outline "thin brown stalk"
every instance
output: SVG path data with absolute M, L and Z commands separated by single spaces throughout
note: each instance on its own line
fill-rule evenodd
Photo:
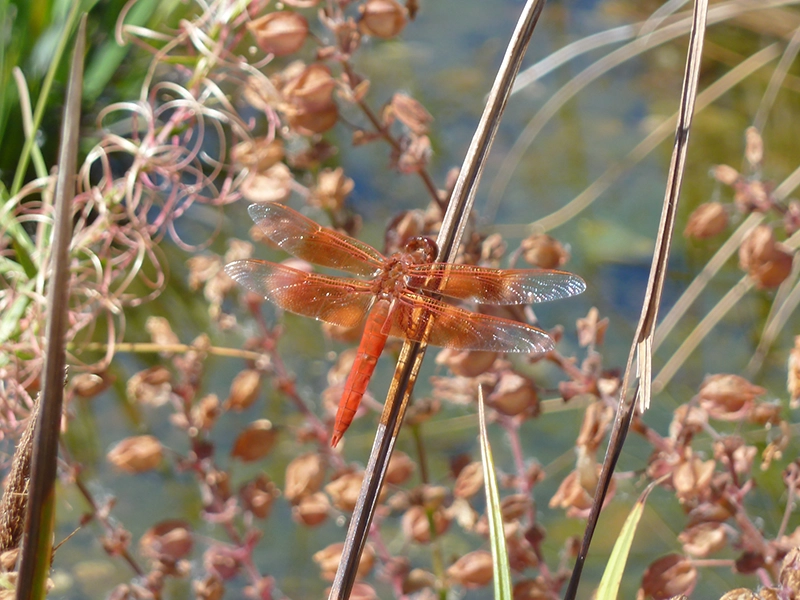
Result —
M 652 345 L 664 281 L 666 276 L 671 243 L 685 165 L 690 130 L 695 105 L 708 8 L 708 0 L 697 0 L 695 4 L 686 65 L 681 93 L 679 116 L 656 244 L 642 311 L 630 351 L 623 380 L 616 417 L 600 475 L 582 544 L 566 595 L 567 600 L 576 598 L 582 570 L 614 469 L 637 405 L 644 411 L 649 405 L 651 383 Z M 629 393 L 636 378 L 638 382 L 636 394 L 631 397 Z M 636 374 L 632 371 L 636 362 Z
M 528 0 L 518 21 L 469 148 L 450 199 L 437 240 L 439 250 L 437 261 L 452 262 L 455 258 L 461 238 L 466 227 L 482 173 L 503 112 L 532 34 L 544 5 L 544 0 Z M 338 570 L 329 596 L 331 600 L 342 600 L 349 597 L 383 480 L 399 429 L 418 373 L 425 353 L 425 344 L 406 341 L 402 347 L 365 474 L 360 494 L 351 521 Z M 431 323 L 422 323 L 426 328 Z
M 71 204 L 75 194 L 83 69 L 85 45 L 86 16 L 84 13 L 79 25 L 74 47 L 67 94 L 59 152 L 55 199 L 54 237 L 51 255 L 51 274 L 48 293 L 46 335 L 46 358 L 39 416 L 35 431 L 29 499 L 16 598 L 43 598 L 45 582 L 49 571 L 54 522 L 56 466 L 62 413 L 66 353 L 64 334 L 68 324 L 68 305 L 62 300 L 69 297 L 69 249 L 72 221 Z

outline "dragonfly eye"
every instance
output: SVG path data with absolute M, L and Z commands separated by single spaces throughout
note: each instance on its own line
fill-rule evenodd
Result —
M 438 248 L 435 242 L 429 238 L 421 236 L 410 238 L 405 247 L 405 252 L 412 257 L 416 264 L 425 264 L 434 262 L 438 253 Z

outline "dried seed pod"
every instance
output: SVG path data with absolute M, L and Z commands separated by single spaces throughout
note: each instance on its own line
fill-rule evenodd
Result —
M 169 370 L 161 366 L 155 366 L 134 374 L 128 381 L 126 385 L 126 393 L 129 399 L 134 402 L 152 406 L 160 406 L 169 401 L 169 395 L 171 391 L 171 374 Z
M 338 211 L 343 208 L 346 198 L 352 191 L 354 187 L 354 181 L 345 175 L 343 168 L 339 167 L 335 169 L 325 169 L 318 174 L 317 181 L 317 185 L 312 190 L 310 199 L 314 204 L 327 210 Z
M 363 479 L 363 473 L 347 473 L 330 482 L 325 488 L 325 492 L 330 496 L 334 506 L 343 511 L 352 512 L 355 508 Z
M 755 169 L 759 168 L 763 159 L 763 141 L 760 132 L 756 128 L 751 126 L 746 129 L 745 134 L 745 158 L 751 167 Z
M 800 597 L 800 548 L 795 547 L 787 553 L 782 562 L 779 579 L 783 588 L 789 592 L 789 597 L 795 598 Z
M 554 238 L 546 234 L 536 233 L 523 240 L 521 246 L 525 261 L 536 267 L 546 269 L 554 269 L 564 264 L 569 260 L 570 254 L 562 244 Z
M 275 500 L 280 494 L 279 490 L 266 474 L 260 474 L 254 479 L 241 486 L 239 494 L 243 507 L 252 513 L 257 518 L 264 519 L 268 517 L 272 506 Z
M 242 182 L 240 190 L 244 198 L 251 202 L 261 203 L 274 202 L 284 202 L 289 198 L 294 180 L 292 173 L 284 163 L 278 162 L 264 172 L 252 171 Z
M 671 598 L 681 594 L 690 595 L 697 582 L 697 571 L 690 560 L 678 554 L 670 554 L 654 561 L 644 573 L 640 591 L 645 597 L 660 598 Z
M 722 550 L 727 545 L 727 533 L 725 524 L 717 522 L 707 522 L 690 527 L 679 534 L 678 539 L 683 545 L 683 551 L 687 554 L 697 557 L 704 558 Z
M 290 502 L 295 503 L 305 496 L 319 491 L 324 480 L 325 464 L 321 456 L 317 454 L 305 454 L 291 461 L 287 467 L 284 492 L 286 497 Z
M 794 346 L 789 355 L 788 364 L 787 388 L 790 398 L 790 408 L 797 408 L 800 403 L 800 334 L 794 338 Z
M 487 404 L 503 415 L 514 416 L 524 413 L 535 416 L 539 412 L 538 395 L 532 381 L 516 373 L 509 371 L 505 371 L 501 375 L 497 384 L 487 398 Z
M 189 522 L 177 519 L 163 521 L 153 526 L 144 533 L 140 540 L 140 548 L 142 555 L 159 562 L 174 563 L 185 557 L 191 552 L 193 545 L 193 536 Z
M 722 203 L 716 202 L 710 202 L 699 205 L 690 216 L 684 232 L 684 237 L 692 237 L 696 239 L 707 239 L 715 236 L 723 232 L 728 224 L 728 215 L 725 207 Z
M 698 397 L 701 407 L 706 410 L 709 416 L 721 420 L 737 420 L 743 417 L 746 411 L 754 402 L 756 398 L 766 392 L 764 388 L 752 384 L 741 376 L 730 374 L 719 374 L 706 377 L 700 387 Z
M 314 554 L 312 558 L 319 566 L 323 579 L 332 581 L 341 561 L 341 556 L 344 545 L 343 543 L 334 543 L 321 550 Z M 375 553 L 374 548 L 368 543 L 364 547 L 359 564 L 356 577 L 362 579 L 367 575 L 374 565 Z
M 400 485 L 408 480 L 415 469 L 416 465 L 406 453 L 399 451 L 395 451 L 390 459 L 385 478 L 386 483 L 394 485 Z
M 447 569 L 446 573 L 449 579 L 455 583 L 469 589 L 482 587 L 487 585 L 491 582 L 493 575 L 493 563 L 491 553 L 483 550 L 478 550 L 469 553 L 461 557 Z
M 532 580 L 522 580 L 514 584 L 512 596 L 514 600 L 548 600 L 552 597 L 552 593 L 543 579 L 539 577 Z
M 691 457 L 683 461 L 674 469 L 673 473 L 672 482 L 679 499 L 684 502 L 705 496 L 710 492 L 710 484 L 715 468 L 715 461 L 712 459 L 707 461 L 703 461 L 696 457 Z
M 179 344 L 179 338 L 172 330 L 169 321 L 163 317 L 150 316 L 146 321 L 145 328 L 154 344 L 166 346 Z
M 278 138 L 266 137 L 261 137 L 243 141 L 235 145 L 231 150 L 231 158 L 235 164 L 241 168 L 246 168 L 254 171 L 263 172 L 267 170 L 279 162 L 284 158 L 284 145 L 282 140 Z
M 229 580 L 236 577 L 241 567 L 241 563 L 233 554 L 232 550 L 218 544 L 213 544 L 205 552 L 203 558 L 203 566 L 206 572 L 216 576 L 223 581 Z
M 386 39 L 392 38 L 400 33 L 406 25 L 407 17 L 407 9 L 395 0 L 369 0 L 359 8 L 361 16 L 359 23 L 359 27 L 362 33 Z
M 713 168 L 712 173 L 713 176 L 716 180 L 725 185 L 732 186 L 738 182 L 741 177 L 738 171 L 733 167 L 726 165 L 718 165 Z
M 413 98 L 403 93 L 396 93 L 391 100 L 384 115 L 384 119 L 391 119 L 396 118 L 410 129 L 414 133 L 420 136 L 428 133 L 428 127 L 433 120 L 432 115 L 426 110 L 422 104 Z
M 88 399 L 97 395 L 109 387 L 114 380 L 105 374 L 87 373 L 80 373 L 71 378 L 70 383 L 71 390 L 79 397 Z
M 252 422 L 236 439 L 231 452 L 231 456 L 245 462 L 252 462 L 265 457 L 271 451 L 275 444 L 277 439 L 277 431 L 269 420 L 265 419 L 260 419 Z
M 297 505 L 292 508 L 292 514 L 294 519 L 299 523 L 309 527 L 313 527 L 322 524 L 327 518 L 330 513 L 331 507 L 328 496 L 321 492 L 317 492 L 301 498 Z
M 740 267 L 753 279 L 759 288 L 773 288 L 781 284 L 789 275 L 792 268 L 793 254 L 785 245 L 778 243 L 775 239 L 772 228 L 766 225 L 762 225 L 757 227 L 749 234 L 740 247 L 739 252 Z
M 218 398 L 215 394 L 210 394 L 203 397 L 196 405 L 192 407 L 191 414 L 192 425 L 201 430 L 208 431 L 213 427 L 221 412 L 220 407 L 220 402 Z
M 222 600 L 225 593 L 225 588 L 221 579 L 215 575 L 208 575 L 201 580 L 196 580 L 192 583 L 194 595 L 197 600 Z
M 162 447 L 158 439 L 150 434 L 123 439 L 112 448 L 107 455 L 107 460 L 120 470 L 130 473 L 139 473 L 154 469 L 159 465 L 163 457 Z
M 353 584 L 349 597 L 352 600 L 379 600 L 376 591 L 368 584 L 361 582 L 357 582 Z
M 603 344 L 605 334 L 609 324 L 609 318 L 599 319 L 599 310 L 595 307 L 591 307 L 586 317 L 577 319 L 577 330 L 579 345 L 584 348 L 593 345 L 598 346 Z
M 401 522 L 401 527 L 404 535 L 407 540 L 422 544 L 430 543 L 432 534 L 431 529 L 431 521 L 433 524 L 434 533 L 438 536 L 442 534 L 449 528 L 450 520 L 442 509 L 433 510 L 430 516 L 424 507 L 419 505 L 414 505 L 407 510 L 403 515 Z
M 436 364 L 441 364 L 445 365 L 456 375 L 464 377 L 475 377 L 485 372 L 491 368 L 495 361 L 498 353 L 487 351 L 471 351 L 457 350 L 450 348 L 445 348 L 438 353 L 435 359 Z
M 307 20 L 300 14 L 289 11 L 275 11 L 247 23 L 247 28 L 253 36 L 261 49 L 266 52 L 281 56 L 293 53 L 300 49 L 308 36 L 309 28 Z
M 252 369 L 245 369 L 236 375 L 231 384 L 229 395 L 225 403 L 225 409 L 240 412 L 251 406 L 257 398 L 260 389 L 261 375 L 259 371 Z
M 483 489 L 484 483 L 482 462 L 472 462 L 461 470 L 455 482 L 453 493 L 456 498 L 469 499 Z

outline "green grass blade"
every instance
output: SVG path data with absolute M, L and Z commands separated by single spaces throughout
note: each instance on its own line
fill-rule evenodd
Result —
M 503 522 L 496 476 L 491 449 L 488 438 L 486 425 L 485 410 L 482 387 L 479 387 L 479 423 L 480 441 L 490 538 L 490 542 L 494 568 L 494 596 L 496 600 L 511 600 L 513 593 L 510 574 L 510 567 L 504 532 Z
M 596 594 L 596 600 L 613 600 L 617 598 L 620 585 L 635 533 L 642 516 L 646 500 L 652 490 L 660 481 L 656 481 L 650 484 L 641 495 L 632 509 L 625 522 L 616 541 Z

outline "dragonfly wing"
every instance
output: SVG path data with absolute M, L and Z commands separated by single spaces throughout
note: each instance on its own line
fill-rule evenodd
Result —
M 501 270 L 468 265 L 450 265 L 442 263 L 415 266 L 409 279 L 410 287 L 427 289 L 454 298 L 486 304 L 529 304 L 565 298 L 582 293 L 586 287 L 582 279 L 570 273 L 554 270 L 532 269 Z
M 283 250 L 299 258 L 318 265 L 346 271 L 363 276 L 370 276 L 383 266 L 385 258 L 372 247 L 355 239 L 321 226 L 289 207 L 277 203 L 251 204 L 248 210 L 250 216 L 268 238 Z
M 241 286 L 269 300 L 284 310 L 330 323 L 336 325 L 350 327 L 358 325 L 364 318 L 373 302 L 374 296 L 367 284 L 360 280 L 326 276 L 318 274 L 305 272 L 271 262 L 249 259 L 231 262 L 224 267 L 225 272 Z
M 511 320 L 471 312 L 407 290 L 395 304 L 391 317 L 390 335 L 417 341 L 425 341 L 429 344 L 461 350 L 482 350 L 500 352 L 528 352 L 543 353 L 554 349 L 554 343 L 547 333 L 537 328 Z M 427 318 L 433 320 L 426 337 L 424 324 Z

